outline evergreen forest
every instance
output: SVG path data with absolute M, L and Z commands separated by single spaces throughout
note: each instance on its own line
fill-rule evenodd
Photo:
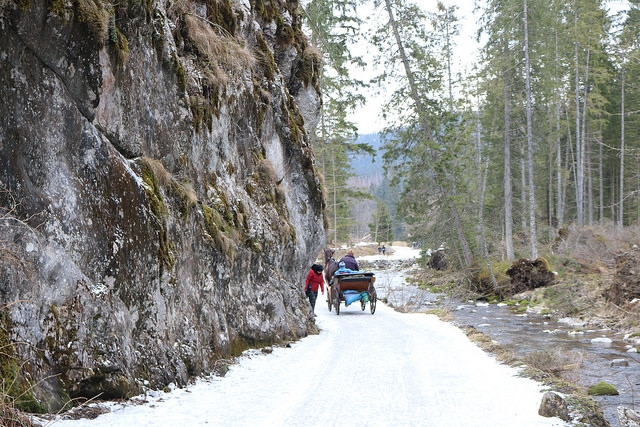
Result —
M 301 5 L 309 38 L 322 54 L 321 86 L 323 93 L 323 115 L 313 137 L 317 165 L 324 175 L 329 227 L 328 245 L 353 239 L 354 224 L 363 200 L 374 215 L 368 232 L 375 232 L 378 226 L 391 230 L 373 240 L 407 239 L 431 248 L 446 243 L 455 264 L 464 269 L 484 258 L 511 260 L 521 257 L 533 259 L 549 251 L 564 228 L 600 225 L 616 231 L 640 223 L 640 0 L 613 2 L 598 0 L 489 0 L 477 2 L 473 15 L 477 19 L 480 50 L 471 70 L 456 70 L 456 38 L 462 26 L 456 4 L 413 2 L 406 0 L 312 0 Z M 385 176 L 370 188 L 347 186 L 355 174 L 352 161 L 357 156 L 376 157 L 374 145 L 361 139 L 349 114 L 365 102 L 361 89 L 374 86 L 386 95 L 382 115 L 386 124 L 378 143 Z M 381 71 L 372 79 L 363 80 L 358 70 L 372 66 Z M 373 53 L 373 62 L 366 62 L 361 46 Z

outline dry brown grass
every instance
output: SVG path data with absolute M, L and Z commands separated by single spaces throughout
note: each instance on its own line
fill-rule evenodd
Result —
M 267 159 L 262 159 L 257 162 L 256 169 L 260 177 L 262 182 L 267 184 L 270 183 L 275 183 L 278 179 L 275 169 L 271 161 Z
M 553 249 L 554 255 L 570 258 L 582 267 L 584 272 L 600 273 L 604 269 L 612 266 L 614 256 L 617 251 L 629 251 L 634 244 L 640 244 L 640 226 L 629 226 L 620 231 L 612 225 L 595 225 L 581 228 L 576 226 L 570 226 L 564 229 L 562 239 L 558 238 L 555 243 Z
M 431 314 L 436 316 L 441 320 L 445 322 L 451 322 L 455 320 L 454 316 L 451 313 L 448 309 L 444 308 L 436 308 L 425 311 L 425 314 Z
M 472 326 L 468 325 L 460 328 L 467 336 L 469 340 L 475 343 L 480 348 L 487 352 L 492 354 L 497 360 L 510 365 L 515 365 L 519 363 L 518 359 L 513 351 L 507 349 L 499 343 L 492 340 L 490 336 Z
M 188 203 L 191 205 L 195 206 L 198 202 L 198 198 L 196 193 L 193 187 L 190 183 L 183 183 L 182 185 L 185 191 L 186 198 Z
M 45 408 L 41 405 L 34 395 L 33 383 L 28 378 L 28 366 L 31 360 L 21 360 L 17 350 L 18 346 L 31 346 L 27 343 L 13 342 L 7 333 L 10 322 L 7 311 L 11 305 L 18 304 L 26 301 L 19 300 L 1 307 L 0 320 L 3 324 L 0 334 L 0 425 L 11 427 L 30 427 L 34 425 L 24 411 L 35 412 L 44 412 Z
M 224 85 L 229 81 L 229 77 L 235 75 L 240 74 L 242 71 L 253 67 L 256 61 L 254 56 L 248 49 L 244 47 L 235 39 L 218 26 L 194 14 L 185 14 L 185 22 L 188 36 L 194 43 L 201 54 L 205 55 L 212 72 L 209 77 L 214 81 L 210 82 L 220 85 Z
M 577 382 L 578 378 L 576 371 L 581 366 L 584 356 L 577 352 L 569 352 L 556 350 L 541 351 L 530 354 L 524 360 L 527 366 L 552 375 L 552 376 L 560 378 L 566 381 Z
M 0 359 L 3 365 L 0 389 L 0 425 L 10 427 L 29 427 L 33 426 L 30 420 L 18 407 L 23 399 L 32 393 L 31 387 L 24 389 L 20 382 L 19 377 L 14 372 L 15 366 L 18 366 L 18 361 L 16 357 L 12 355 L 13 351 L 13 344 L 8 344 L 0 348 Z M 18 369 L 18 373 L 23 370 L 25 363 L 22 363 Z
M 171 180 L 171 176 L 170 172 L 166 170 L 164 166 L 160 160 L 155 159 L 147 157 L 142 157 L 141 160 L 152 172 L 158 185 L 162 187 L 168 185 Z

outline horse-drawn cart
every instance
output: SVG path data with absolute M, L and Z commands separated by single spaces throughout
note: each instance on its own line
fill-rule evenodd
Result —
M 357 301 L 360 301 L 362 311 L 365 310 L 367 301 L 369 303 L 371 314 L 375 313 L 377 297 L 376 291 L 374 286 L 375 278 L 373 273 L 336 273 L 333 277 L 333 284 L 330 288 L 330 292 L 328 300 L 328 307 L 330 312 L 333 306 L 337 315 L 340 315 L 340 303 L 345 301 L 345 307 Z

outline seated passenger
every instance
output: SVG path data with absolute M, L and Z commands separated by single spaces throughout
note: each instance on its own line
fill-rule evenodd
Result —
M 340 264 L 343 263 L 345 268 L 355 271 L 359 271 L 359 266 L 356 260 L 354 255 L 353 250 L 350 249 L 346 255 L 340 259 Z

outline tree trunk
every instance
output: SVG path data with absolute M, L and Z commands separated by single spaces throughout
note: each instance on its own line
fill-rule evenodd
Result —
M 625 77 L 624 66 L 621 72 L 621 123 L 620 160 L 619 193 L 618 219 L 617 224 L 619 230 L 623 229 L 623 221 L 624 217 L 623 213 L 624 195 L 624 173 L 625 143 Z
M 479 121 L 479 107 L 476 116 L 476 160 L 478 171 L 479 206 L 478 207 L 478 220 L 480 231 L 481 245 L 484 259 L 490 274 L 493 289 L 497 294 L 498 290 L 498 283 L 495 276 L 489 254 L 483 215 L 484 205 L 484 196 L 486 188 L 486 179 L 488 167 L 483 168 L 482 161 L 481 129 Z
M 415 82 L 415 77 L 411 69 L 410 63 L 406 54 L 403 42 L 398 29 L 398 25 L 393 14 L 392 6 L 390 0 L 385 0 L 385 7 L 389 16 L 389 23 L 393 31 L 397 46 L 409 85 L 411 97 L 415 103 L 421 125 L 424 133 L 427 140 L 431 140 L 431 131 L 429 123 L 425 113 L 425 110 Z
M 556 130 L 558 133 L 556 140 L 556 164 L 557 172 L 556 170 L 557 180 L 557 208 L 556 212 L 557 218 L 557 227 L 562 228 L 564 224 L 564 190 L 562 169 L 562 151 L 560 133 L 560 106 L 558 101 L 556 113 L 557 121 Z
M 594 222 L 594 205 L 593 198 L 594 200 L 593 189 L 593 169 L 592 165 L 593 149 L 592 144 L 593 142 L 591 138 L 585 138 L 586 144 L 585 156 L 586 160 L 585 164 L 586 166 L 586 173 L 587 181 L 586 179 L 587 215 L 587 225 L 592 226 Z
M 529 38 L 528 31 L 528 19 L 527 0 L 524 0 L 524 31 L 525 71 L 526 111 L 527 141 L 528 180 L 529 196 L 529 228 L 531 248 L 531 259 L 535 259 L 538 257 L 537 246 L 535 208 L 534 169 L 533 157 L 534 155 L 532 124 L 531 85 L 530 78 Z
M 337 245 L 338 240 L 337 237 L 337 231 L 338 227 L 337 220 L 337 187 L 335 184 L 337 170 L 335 164 L 335 158 L 334 147 L 331 143 L 331 164 L 334 183 L 332 190 L 333 208 L 333 229 L 334 233 L 333 240 L 334 245 Z
M 507 260 L 514 260 L 513 237 L 513 215 L 511 163 L 511 86 L 509 69 L 505 69 L 504 72 L 504 175 L 503 179 L 504 193 L 504 213 L 505 235 L 505 247 Z
M 585 69 L 583 101 L 581 130 L 582 162 L 583 171 L 586 173 L 587 181 L 586 185 L 587 223 L 591 226 L 593 223 L 592 183 L 591 165 L 590 158 L 591 160 L 590 140 L 588 140 L 586 127 L 587 119 L 587 106 L 589 73 L 590 51 L 588 48 Z M 585 184 L 583 181 L 583 187 Z
M 527 217 L 525 213 L 527 204 L 526 197 L 527 182 L 526 177 L 526 160 L 525 144 L 521 143 L 519 144 L 520 152 L 520 208 L 521 232 L 526 234 L 527 230 Z
M 603 154 L 602 131 L 602 127 L 600 126 L 598 142 L 598 158 L 599 158 L 598 162 L 599 190 L 599 221 L 600 225 L 604 225 L 604 168 L 603 161 L 604 163 Z
M 555 99 L 556 107 L 555 115 L 556 117 L 556 154 L 557 196 L 557 208 L 556 212 L 557 218 L 557 227 L 562 229 L 564 218 L 564 195 L 563 191 L 562 162 L 561 135 L 560 133 L 561 127 L 560 121 L 561 113 L 561 102 L 559 94 L 557 92 L 559 89 L 559 79 L 556 72 L 556 101 Z M 555 52 L 556 64 L 559 64 L 558 39 L 558 35 L 556 30 L 556 37 Z
M 583 179 L 584 175 L 583 160 L 583 142 L 581 137 L 580 126 L 579 71 L 579 59 L 578 52 L 579 52 L 577 28 L 578 16 L 577 10 L 575 10 L 574 20 L 575 32 L 574 60 L 575 64 L 575 106 L 576 110 L 575 114 L 576 156 L 576 202 L 577 222 L 579 226 L 584 226 L 584 188 Z

